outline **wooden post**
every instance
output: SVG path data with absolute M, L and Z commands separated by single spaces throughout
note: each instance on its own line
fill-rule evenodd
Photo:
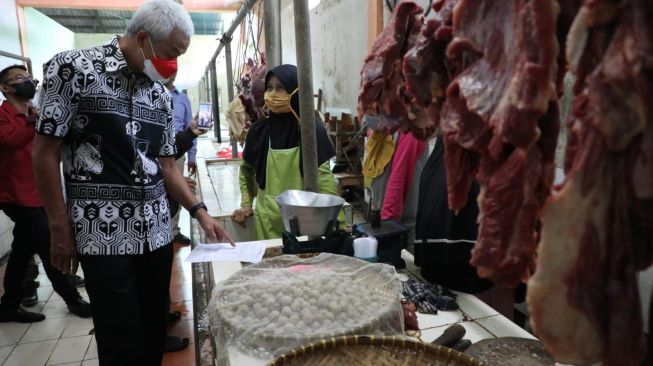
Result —
M 382 0 L 368 0 L 368 49 L 372 49 L 371 48 L 378 35 L 382 32 L 383 28 L 383 16 L 384 12 Z
M 19 39 L 20 43 L 22 56 L 29 59 L 29 55 L 27 41 L 26 26 L 24 14 L 24 8 L 22 5 L 16 4 L 16 13 L 18 24 L 19 35 Z M 32 74 L 32 70 L 29 70 L 30 74 Z M 31 69 L 31 64 L 30 67 Z
M 301 142 L 304 183 L 304 187 L 306 191 L 319 192 L 318 177 L 317 149 L 313 91 L 311 42 L 310 23 L 310 16 L 307 0 L 293 0 L 294 9 L 296 44 L 296 49 L 298 72 L 300 107 Z

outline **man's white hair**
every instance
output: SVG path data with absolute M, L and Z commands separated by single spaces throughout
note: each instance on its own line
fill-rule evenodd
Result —
M 180 4 L 171 0 L 149 0 L 142 5 L 136 12 L 129 21 L 127 25 L 126 34 L 131 36 L 142 30 L 148 33 L 153 41 L 160 41 L 166 39 L 176 27 L 189 38 L 194 34 L 194 27 L 189 14 Z

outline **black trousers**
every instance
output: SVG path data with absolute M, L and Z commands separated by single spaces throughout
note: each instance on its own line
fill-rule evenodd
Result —
M 167 324 L 169 301 L 169 289 L 174 246 L 170 244 L 147 254 L 126 256 L 80 255 L 80 260 L 84 273 L 87 291 L 91 301 L 100 366 L 127 365 L 160 366 L 162 361 Z
M 80 296 L 77 290 L 62 273 L 51 265 L 50 254 L 50 235 L 49 226 L 46 214 L 43 208 L 26 207 L 10 204 L 0 203 L 0 208 L 14 223 L 12 249 L 7 263 L 4 281 L 4 288 L 5 292 L 1 300 L 0 311 L 10 311 L 18 308 L 23 295 L 23 284 L 29 263 L 35 253 L 41 258 L 46 273 L 52 284 L 55 291 L 68 303 L 77 300 Z
M 22 284 L 24 296 L 29 296 L 33 295 L 38 287 L 36 283 L 36 279 L 39 274 L 39 270 L 38 266 L 35 261 L 33 256 L 31 256 L 26 269 L 26 273 L 23 282 L 23 286 Z

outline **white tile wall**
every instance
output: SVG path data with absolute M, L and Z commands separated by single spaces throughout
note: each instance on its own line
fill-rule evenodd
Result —
M 493 335 L 486 330 L 478 324 L 473 322 L 463 322 L 457 323 L 464 327 L 466 331 L 465 335 L 462 339 L 468 339 L 474 343 L 483 339 L 494 338 Z M 422 329 L 420 339 L 426 343 L 430 343 L 442 335 L 449 325 L 445 326 L 423 330 Z
M 496 315 L 494 316 L 477 320 L 476 322 L 495 336 L 498 337 L 519 337 L 533 339 L 538 339 L 531 334 L 514 323 L 506 320 L 506 318 L 501 315 Z
M 464 308 L 464 313 L 473 319 L 478 319 L 496 315 L 500 314 L 494 309 L 488 305 L 481 301 L 476 297 L 472 295 L 464 293 L 458 293 L 457 302 L 462 310 Z
M 425 314 L 417 312 L 417 318 L 420 329 L 426 329 L 433 328 L 456 323 L 460 322 L 464 320 L 464 316 L 461 311 L 438 311 L 438 314 Z

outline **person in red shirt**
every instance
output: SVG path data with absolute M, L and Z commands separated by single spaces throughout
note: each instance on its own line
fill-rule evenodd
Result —
M 30 105 L 35 93 L 37 81 L 31 77 L 24 66 L 14 65 L 0 71 L 0 90 L 6 99 L 0 106 L 0 208 L 14 223 L 12 249 L 7 263 L 4 280 L 4 294 L 0 300 L 0 322 L 16 322 L 27 323 L 40 321 L 46 319 L 44 315 L 27 311 L 20 306 L 23 293 L 22 286 L 29 260 L 36 254 L 40 255 L 46 274 L 52 283 L 54 290 L 66 301 L 69 311 L 81 317 L 90 317 L 92 313 L 90 304 L 83 299 L 77 290 L 60 271 L 52 266 L 50 258 L 50 234 L 48 221 L 37 191 L 32 169 L 32 151 L 37 113 Z

